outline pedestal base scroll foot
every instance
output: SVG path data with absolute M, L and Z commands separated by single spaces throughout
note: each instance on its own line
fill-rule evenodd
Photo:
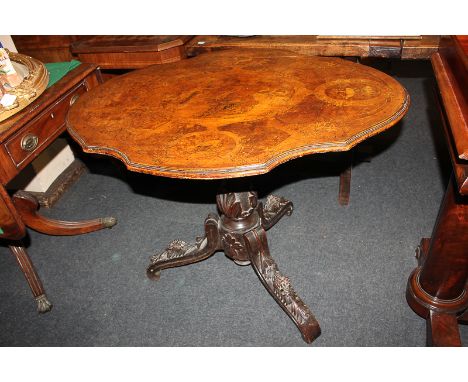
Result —
M 205 237 L 197 239 L 196 244 L 189 244 L 181 240 L 174 240 L 169 245 L 162 253 L 157 253 L 150 258 L 150 264 L 147 269 L 147 275 L 151 280 L 159 280 L 161 270 L 168 268 L 186 265 L 204 260 L 212 255 L 220 248 L 219 243 L 218 224 L 219 218 L 211 213 L 205 221 Z
M 273 195 L 269 195 L 264 206 L 260 202 L 259 205 L 258 210 L 261 220 L 262 226 L 266 231 L 276 224 L 285 214 L 289 216 L 292 214 L 293 208 L 293 203 L 289 201 L 284 198 Z
M 293 321 L 296 325 L 301 333 L 303 338 L 307 343 L 311 343 L 322 333 L 318 322 L 310 310 L 295 292 L 288 278 L 281 274 L 276 263 L 270 255 L 265 231 L 261 228 L 257 228 L 244 234 L 251 259 L 252 265 L 263 284 L 277 302 Z

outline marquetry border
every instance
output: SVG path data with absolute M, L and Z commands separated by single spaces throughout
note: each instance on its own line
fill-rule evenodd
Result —
M 267 173 L 284 162 L 307 155 L 318 153 L 347 151 L 362 141 L 375 135 L 389 128 L 397 123 L 407 113 L 410 103 L 410 97 L 405 89 L 405 99 L 400 109 L 393 115 L 344 141 L 338 142 L 314 144 L 300 147 L 282 152 L 272 157 L 264 163 L 237 167 L 217 169 L 181 169 L 147 165 L 136 163 L 131 160 L 127 155 L 115 148 L 110 147 L 89 145 L 75 132 L 68 119 L 67 114 L 66 123 L 67 129 L 72 137 L 79 143 L 85 152 L 112 156 L 122 161 L 129 170 L 156 175 L 175 178 L 198 179 L 214 179 L 231 178 L 258 175 Z

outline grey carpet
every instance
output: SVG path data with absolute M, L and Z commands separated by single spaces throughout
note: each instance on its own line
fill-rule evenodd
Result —
M 6 247 L 0 247 L 0 344 L 4 346 L 306 346 L 296 328 L 263 287 L 251 267 L 239 267 L 220 253 L 198 264 L 163 271 L 159 282 L 152 282 L 144 275 L 149 256 L 176 238 L 191 241 L 203 233 L 203 221 L 208 212 L 215 212 L 214 200 L 219 182 L 172 180 L 127 172 L 118 162 L 83 155 L 92 172 L 83 175 L 51 210 L 42 209 L 43 214 L 62 219 L 80 219 L 114 215 L 120 223 L 113 229 L 76 237 L 53 237 L 30 232 L 29 254 L 55 307 L 49 314 L 38 315 L 28 287 L 14 259 Z M 312 346 L 425 346 L 425 322 L 408 307 L 405 298 L 406 281 L 415 264 L 414 251 L 421 238 L 430 236 L 449 174 L 448 160 L 431 91 L 431 72 L 429 63 L 397 63 L 380 67 L 393 75 L 409 90 L 412 102 L 411 110 L 401 123 L 359 148 L 352 176 L 351 201 L 348 207 L 339 206 L 337 200 L 340 155 L 324 155 L 299 159 L 281 166 L 267 175 L 255 177 L 253 181 L 263 199 L 269 193 L 281 195 L 294 202 L 295 210 L 291 217 L 284 217 L 268 234 L 270 249 L 282 272 L 290 277 L 297 292 L 311 308 L 320 322 L 323 333 Z M 461 326 L 462 341 L 468 344 L 468 329 Z M 371 156 L 363 155 L 372 146 Z

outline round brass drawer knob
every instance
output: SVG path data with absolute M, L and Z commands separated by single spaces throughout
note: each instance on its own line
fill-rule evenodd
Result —
M 70 100 L 70 106 L 74 104 L 79 97 L 79 94 L 76 94 L 72 96 Z
M 32 134 L 28 134 L 21 139 L 21 148 L 26 151 L 32 151 L 37 147 L 39 139 L 36 135 Z

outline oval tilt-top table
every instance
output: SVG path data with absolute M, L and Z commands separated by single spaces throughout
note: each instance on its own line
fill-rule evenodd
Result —
M 147 272 L 149 278 L 158 279 L 161 270 L 200 261 L 221 250 L 239 265 L 251 264 L 265 287 L 298 327 L 305 341 L 309 343 L 320 335 L 320 327 L 313 314 L 294 291 L 288 278 L 281 274 L 268 249 L 266 233 L 281 217 L 292 212 L 293 204 L 285 198 L 269 195 L 264 205 L 258 201 L 256 192 L 250 188 L 249 183 L 233 179 L 266 173 L 283 162 L 309 154 L 348 150 L 358 143 L 389 128 L 400 120 L 408 110 L 409 97 L 406 91 L 396 80 L 374 69 L 337 58 L 310 57 L 284 52 L 270 56 L 266 51 L 220 51 L 172 64 L 153 66 L 115 78 L 79 98 L 68 113 L 67 129 L 86 152 L 110 155 L 123 161 L 129 170 L 165 177 L 200 179 L 227 179 L 216 199 L 221 215 L 209 214 L 205 222 L 205 235 L 192 245 L 176 239 L 162 252 L 152 256 Z

